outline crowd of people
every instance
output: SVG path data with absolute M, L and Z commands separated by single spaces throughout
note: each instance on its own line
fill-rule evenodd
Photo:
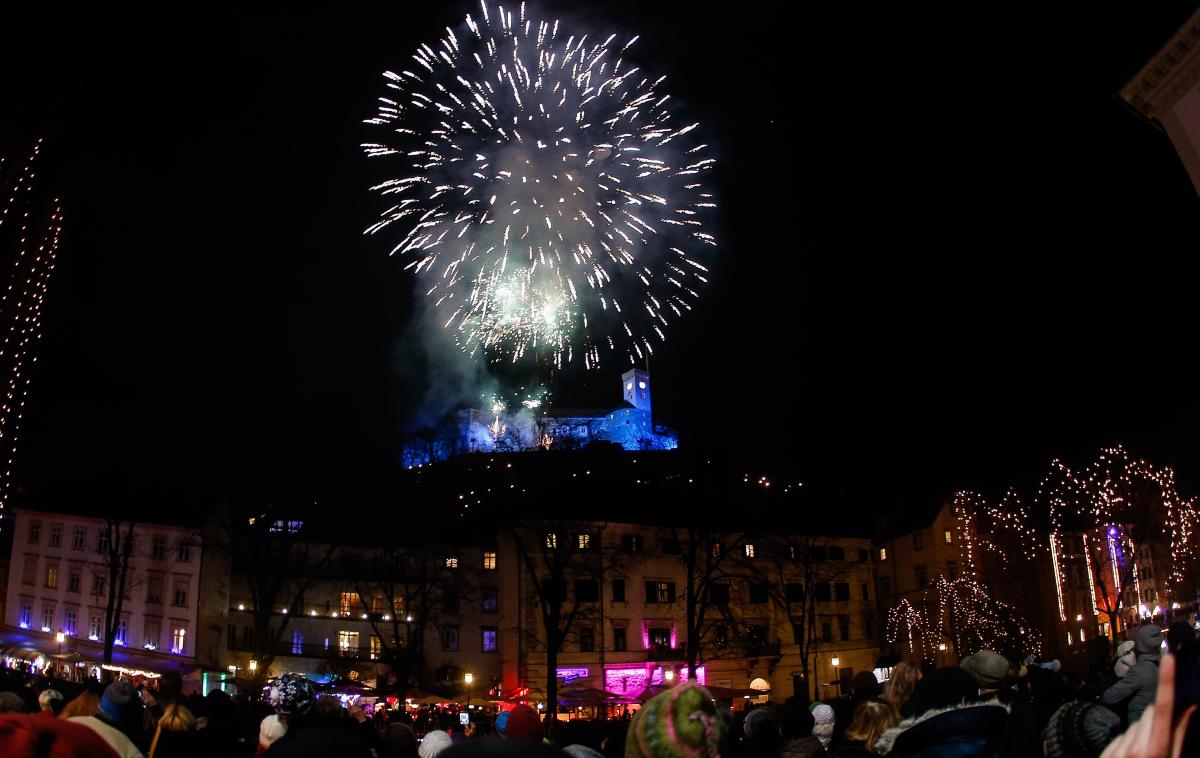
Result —
M 0 756 L 107 756 L 163 758 L 202 756 L 288 758 L 347 756 L 354 758 L 468 758 L 472 756 L 569 756 L 573 758 L 844 758 L 879 755 L 901 758 L 964 756 L 1079 758 L 1144 758 L 1200 754 L 1200 720 L 1189 719 L 1200 698 L 1200 666 L 1195 632 L 1186 624 L 1176 624 L 1167 632 L 1149 623 L 1137 629 L 1135 638 L 1119 646 L 1105 681 L 1070 675 L 1055 661 L 1012 661 L 988 649 L 964 658 L 958 666 L 935 668 L 900 662 L 882 685 L 870 671 L 854 677 L 848 696 L 830 703 L 790 700 L 737 712 L 718 706 L 703 686 L 687 681 L 650 699 L 630 720 L 562 721 L 543 718 L 527 704 L 490 716 L 479 710 L 456 712 L 435 708 L 367 711 L 317 690 L 304 676 L 285 675 L 273 682 L 265 698 L 235 700 L 220 691 L 184 696 L 178 676 L 164 676 L 155 687 L 138 687 L 121 678 L 103 687 L 0 671 Z

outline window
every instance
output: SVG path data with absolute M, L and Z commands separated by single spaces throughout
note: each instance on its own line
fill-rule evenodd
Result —
M 709 603 L 715 605 L 727 605 L 730 601 L 730 588 L 728 584 L 724 583 L 710 583 L 707 588 L 708 598 Z
M 191 546 L 188 542 L 181 540 L 177 547 L 177 561 L 184 563 L 190 562 L 191 556 Z
M 591 627 L 582 627 L 579 631 L 580 652 L 594 652 L 595 646 L 594 629 Z
M 481 591 L 482 601 L 482 611 L 486 613 L 495 613 L 498 609 L 498 588 L 494 587 L 483 587 Z
M 785 586 L 785 597 L 787 602 L 792 603 L 799 603 L 803 602 L 805 598 L 804 585 L 800 583 L 787 583 Z
M 20 606 L 19 621 L 19 627 L 28 629 L 32 622 L 32 606 L 29 604 L 23 604 Z
M 355 631 L 342 630 L 338 632 L 338 649 L 340 655 L 345 656 L 356 655 L 359 647 L 359 633 Z
M 97 545 L 97 553 L 106 554 L 111 551 L 111 540 L 109 531 L 105 528 L 102 528 L 99 533 Z
M 371 635 L 369 639 L 369 656 L 370 660 L 379 660 L 382 654 L 382 645 L 381 638 L 376 635 Z
M 237 626 L 231 623 L 227 628 L 227 650 L 238 650 L 237 630 Z
M 124 618 L 120 620 L 114 639 L 115 643 L 121 646 L 124 646 L 128 644 L 128 618 Z
M 625 584 L 624 580 L 612 580 L 612 600 L 615 602 L 626 602 L 625 588 Z
M 86 541 L 86 527 L 76 527 L 73 529 L 72 544 L 72 550 L 77 551 L 81 551 L 84 549 Z
M 869 601 L 870 599 L 869 584 L 864 582 L 860 584 L 861 594 L 861 599 L 864 601 Z
M 358 611 L 361 603 L 358 592 L 342 592 L 340 596 L 340 604 L 339 609 L 341 614 L 346 615 Z
M 874 629 L 873 620 L 870 613 L 863 613 L 863 627 L 865 632 L 865 636 L 869 639 L 874 637 Z
M 673 582 L 659 581 L 646 581 L 646 603 L 673 603 L 675 599 L 675 586 Z
M 165 560 L 166 544 L 166 538 L 161 535 L 155 535 L 152 539 L 152 546 L 151 557 L 155 560 Z
M 845 552 L 843 547 L 837 546 L 830 546 L 828 549 L 829 560 L 836 561 L 845 561 Z
M 106 578 L 105 574 L 93 573 L 92 594 L 98 597 L 103 597 L 106 593 Z
M 838 615 L 838 622 L 840 637 L 843 640 L 850 640 L 850 619 L 849 615 Z
M 68 584 L 67 591 L 73 593 L 79 593 L 81 585 L 81 576 L 79 570 L 75 569 L 70 571 L 68 577 Z
M 496 563 L 497 553 L 494 551 L 485 551 L 483 554 L 483 570 L 496 570 Z
M 828 548 L 825 546 L 812 546 L 809 552 L 813 561 L 816 562 L 823 562 L 828 560 Z
M 177 607 L 187 607 L 187 601 L 188 589 L 186 581 L 177 581 L 174 583 L 173 596 L 173 605 Z
M 627 648 L 626 629 L 623 627 L 615 627 L 613 631 L 613 635 L 614 651 L 619 652 L 624 652 Z
M 835 584 L 835 599 L 839 601 L 846 601 L 850 600 L 850 592 L 849 583 L 845 582 L 839 582 Z
M 746 558 L 752 559 L 756 557 L 755 547 L 752 543 L 747 543 L 744 547 L 744 554 Z
M 182 627 L 174 627 L 172 630 L 172 638 L 171 653 L 176 654 L 183 654 L 186 649 L 186 629 Z
M 24 562 L 22 578 L 23 584 L 30 585 L 35 585 L 37 562 L 37 557 L 26 557 Z
M 952 560 L 947 561 L 947 577 L 951 582 L 958 578 L 956 561 Z
M 864 563 L 869 562 L 869 551 L 866 549 L 858 549 L 858 561 Z
M 494 653 L 498 652 L 498 631 L 496 627 L 481 627 L 482 637 L 482 652 L 487 653 Z
M 832 596 L 831 587 L 829 583 L 825 582 L 815 584 L 815 596 L 817 601 L 822 602 L 832 601 Z
M 49 546 L 52 547 L 61 547 L 62 542 L 63 528 L 62 524 L 52 524 L 50 529 Z
M 680 543 L 677 539 L 664 539 L 662 543 L 662 552 L 666 555 L 681 555 L 682 553 Z
M 914 551 L 919 551 L 923 550 L 923 534 L 920 532 L 915 532 L 912 537 L 913 547 Z
M 459 631 L 457 627 L 444 627 L 442 631 L 442 650 L 448 652 L 457 652 L 459 649 Z
M 953 544 L 953 539 L 952 530 L 946 529 L 944 532 L 944 540 L 945 544 Z
M 746 652 L 753 655 L 758 654 L 763 648 L 767 641 L 767 627 L 763 625 L 748 625 L 746 628 Z
M 621 548 L 623 552 L 632 553 L 641 553 L 643 550 L 643 538 L 639 535 L 623 535 L 621 539 Z
M 661 650 L 670 649 L 670 629 L 663 627 L 654 627 L 649 629 L 648 638 L 652 649 Z
M 766 583 L 758 582 L 751 582 L 749 585 L 749 602 L 759 604 L 768 602 L 768 587 Z
M 144 624 L 144 630 L 143 647 L 150 650 L 156 650 L 159 644 L 161 629 L 159 621 L 147 619 Z
M 40 540 L 41 522 L 37 520 L 32 520 L 29 525 L 28 544 L 33 545 L 37 545 Z
M 94 641 L 100 641 L 102 625 L 101 618 L 99 615 L 91 615 L 89 618 L 88 639 Z
M 884 563 L 887 559 L 888 554 L 886 547 L 880 547 L 879 550 L 879 561 Z
M 42 631 L 50 631 L 53 626 L 53 621 L 54 615 L 53 608 L 44 606 L 42 616 Z
M 548 549 L 557 549 L 558 545 L 558 535 L 553 532 L 547 532 L 545 535 L 545 547 Z
M 293 655 L 301 655 L 303 651 L 303 633 L 301 629 L 294 629 L 292 635 L 292 643 L 291 650 Z
M 452 614 L 457 614 L 459 611 L 459 595 L 457 587 L 443 587 L 442 592 L 442 604 L 445 611 Z
M 457 569 L 459 566 L 459 559 L 455 556 L 447 556 L 445 559 L 445 567 L 449 569 Z
M 729 636 L 727 627 L 723 625 L 719 625 L 715 627 L 713 634 L 714 647 L 718 649 L 726 649 L 729 645 Z
M 832 623 L 827 619 L 823 619 L 820 624 L 821 630 L 821 641 L 825 643 L 832 642 Z
M 599 602 L 599 582 L 595 580 L 575 580 L 575 596 L 576 602 Z
M 927 568 L 923 565 L 918 565 L 914 568 L 917 583 L 919 587 L 925 587 L 928 583 Z
M 150 576 L 147 580 L 146 602 L 153 604 L 161 604 L 162 600 L 163 582 L 162 577 L 158 577 Z
M 57 589 L 58 569 L 58 565 L 53 563 L 47 565 L 45 581 L 45 587 L 49 589 Z
M 577 535 L 577 548 L 580 550 L 587 550 L 591 549 L 591 537 L 590 533 L 582 532 Z
M 379 592 L 372 594 L 370 602 L 370 613 L 375 614 L 381 614 L 385 612 L 388 606 L 387 599 Z

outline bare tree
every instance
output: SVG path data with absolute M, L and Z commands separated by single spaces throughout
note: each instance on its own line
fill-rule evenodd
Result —
M 103 640 L 104 644 L 103 663 L 112 664 L 114 644 L 116 644 L 121 625 L 125 601 L 129 592 L 138 582 L 130 576 L 130 563 L 135 547 L 135 520 L 123 520 L 117 517 L 107 517 L 101 532 L 98 550 L 104 558 L 105 584 L 107 595 L 105 607 Z M 122 645 L 128 642 L 123 638 Z

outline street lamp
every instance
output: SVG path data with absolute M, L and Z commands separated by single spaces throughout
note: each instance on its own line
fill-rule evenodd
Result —
M 664 673 L 664 679 L 668 682 L 674 681 L 675 673 L 672 669 L 667 669 Z
M 467 705 L 468 711 L 470 708 L 470 700 L 471 686 L 473 682 L 474 678 L 472 673 L 469 672 L 465 674 L 464 680 L 467 686 Z
M 258 662 L 255 660 L 250 660 L 248 666 L 248 670 L 253 673 L 257 671 L 258 666 Z
M 836 655 L 831 658 L 831 664 L 833 671 L 833 678 L 830 684 L 835 684 L 837 681 L 837 669 L 840 664 L 840 658 Z M 839 689 L 839 695 L 841 694 Z
M 58 654 L 61 655 L 62 653 L 62 646 L 65 639 L 65 634 L 60 630 L 56 635 L 56 640 L 58 644 Z

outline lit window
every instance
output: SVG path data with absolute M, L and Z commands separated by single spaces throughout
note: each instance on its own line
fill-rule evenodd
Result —
M 879 548 L 879 560 L 882 562 L 887 560 L 887 548 Z
M 91 615 L 89 619 L 88 636 L 89 640 L 96 641 L 100 641 L 101 625 L 101 617 L 98 615 Z
M 944 542 L 947 544 L 952 544 L 953 540 L 952 535 L 952 531 L 948 529 L 944 531 Z
M 485 551 L 483 554 L 483 570 L 496 570 L 496 560 L 497 554 L 493 551 Z
M 744 548 L 745 557 L 750 558 L 755 558 L 755 545 L 747 543 Z
M 57 564 L 51 564 L 47 566 L 45 583 L 45 587 L 49 589 L 56 589 L 57 587 L 58 568 Z
M 54 615 L 53 608 L 49 607 L 43 607 L 42 626 L 43 631 L 49 631 L 53 626 L 53 617 Z
M 340 605 L 339 609 L 342 614 L 347 614 L 358 610 L 360 603 L 360 598 L 358 593 L 354 592 L 342 592 L 340 596 Z
M 76 636 L 77 632 L 77 611 L 67 611 L 65 614 L 63 632 L 68 636 Z
M 121 619 L 114 639 L 115 643 L 121 646 L 126 646 L 128 639 L 128 619 Z
M 454 569 L 458 568 L 458 557 L 447 557 L 445 560 L 445 564 L 446 568 Z
M 174 627 L 172 631 L 172 643 L 171 652 L 175 654 L 183 654 L 186 648 L 185 643 L 186 629 L 182 627 Z
M 371 660 L 379 660 L 382 654 L 382 647 L 381 638 L 376 635 L 371 635 L 369 643 L 369 656 Z
M 494 653 L 498 651 L 498 630 L 494 627 L 482 627 L 482 652 L 489 653 Z
M 144 640 L 143 647 L 149 650 L 155 650 L 158 648 L 160 635 L 160 627 L 159 622 L 147 620 L 144 625 Z
M 552 532 L 548 532 L 545 536 L 545 544 L 548 549 L 557 549 L 557 534 Z
M 294 629 L 292 637 L 292 655 L 301 655 L 303 650 L 303 634 L 301 629 Z
M 579 550 L 584 550 L 590 549 L 590 540 L 591 536 L 590 533 L 579 533 L 577 541 Z
M 357 652 L 359 645 L 359 633 L 355 631 L 347 631 L 343 630 L 338 632 L 339 651 L 341 655 L 346 656 L 354 654 Z

